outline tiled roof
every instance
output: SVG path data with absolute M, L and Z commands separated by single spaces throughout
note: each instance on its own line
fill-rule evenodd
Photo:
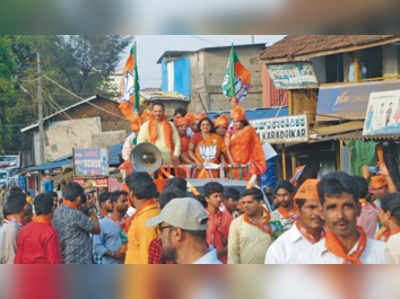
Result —
M 400 35 L 334 35 L 311 34 L 307 35 L 290 35 L 278 42 L 262 51 L 259 58 L 272 62 L 286 62 L 299 60 L 301 57 L 312 56 L 317 53 L 333 51 L 337 50 L 338 51 L 345 49 L 351 50 L 357 47 L 362 48 L 372 47 L 377 44 L 382 44 L 400 41 Z

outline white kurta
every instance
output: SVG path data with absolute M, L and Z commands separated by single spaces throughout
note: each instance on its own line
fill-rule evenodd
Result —
M 265 264 L 294 264 L 299 255 L 300 255 L 306 250 L 313 245 L 310 241 L 305 238 L 298 229 L 296 225 L 293 225 L 290 230 L 281 235 L 269 248 L 266 255 L 265 260 Z
M 385 254 L 385 260 L 387 264 L 400 264 L 400 233 L 397 233 L 389 238 L 388 242 L 386 243 Z
M 308 248 L 300 255 L 298 257 L 295 262 L 297 264 L 343 264 L 343 258 L 339 257 L 328 251 L 325 245 L 325 239 L 323 239 L 314 245 Z M 366 248 L 362 255 L 361 255 L 360 259 L 363 264 L 385 264 L 385 258 L 384 254 L 385 248 L 385 243 L 371 239 L 367 239 Z M 358 241 L 349 253 L 350 254 L 356 251 L 358 245 Z

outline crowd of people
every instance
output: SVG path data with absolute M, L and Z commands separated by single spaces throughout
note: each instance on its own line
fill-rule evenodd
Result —
M 125 141 L 122 156 L 129 161 L 130 153 L 137 143 L 150 142 L 159 148 L 164 165 L 172 168 L 173 177 L 163 182 L 161 190 L 152 174 L 130 171 L 125 180 L 123 190 L 98 194 L 94 186 L 85 188 L 74 181 L 66 185 L 61 198 L 54 192 L 39 194 L 33 199 L 16 186 L 1 196 L 6 198 L 1 206 L 4 218 L 0 228 L 0 263 L 5 264 L 194 264 L 369 264 L 400 263 L 400 195 L 384 163 L 380 165 L 380 173 L 371 177 L 367 166 L 363 167 L 363 177 L 352 176 L 342 172 L 333 172 L 318 179 L 314 177 L 304 178 L 300 181 L 280 181 L 268 194 L 250 184 L 243 190 L 222 185 L 220 178 L 247 180 L 266 171 L 266 163 L 262 145 L 255 131 L 246 119 L 245 111 L 237 105 L 230 114 L 231 124 L 227 115 L 222 114 L 212 120 L 205 115 L 188 113 L 183 109 L 176 109 L 173 121 L 167 120 L 163 103 L 153 103 L 151 112 L 142 113 L 149 118 Z M 191 177 L 207 179 L 200 194 L 187 183 L 188 171 Z
M 392 193 L 386 175 L 373 176 L 370 183 L 364 178 L 352 176 L 342 172 L 331 173 L 320 179 L 307 179 L 297 189 L 287 181 L 280 181 L 274 191 L 274 212 L 267 208 L 264 194 L 260 189 L 253 187 L 241 191 L 231 187 L 226 188 L 214 180 L 206 184 L 202 195 L 197 197 L 188 192 L 186 179 L 174 178 L 167 181 L 160 195 L 150 174 L 137 172 L 129 175 L 126 179 L 127 191 L 103 192 L 97 197 L 74 181 L 67 185 L 62 199 L 55 198 L 53 193 L 42 193 L 35 197 L 32 210 L 24 192 L 17 187 L 10 190 L 3 206 L 4 219 L 0 233 L 0 261 L 4 264 L 178 264 L 337 264 L 345 263 L 368 264 L 400 263 L 400 193 Z

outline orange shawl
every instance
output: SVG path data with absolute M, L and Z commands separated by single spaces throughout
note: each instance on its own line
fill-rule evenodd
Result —
M 246 213 L 244 215 L 243 220 L 247 223 L 255 226 L 262 230 L 264 232 L 272 236 L 272 232 L 273 233 L 269 224 L 269 222 L 271 218 L 271 216 L 269 212 L 266 208 L 262 207 L 263 210 L 266 216 L 266 218 L 263 222 L 259 223 L 257 223 L 250 219 Z
M 360 233 L 360 238 L 355 252 L 349 255 L 345 252 L 343 247 L 340 241 L 333 232 L 326 228 L 325 235 L 325 245 L 328 251 L 332 252 L 336 256 L 343 258 L 344 260 L 343 264 L 362 264 L 360 258 L 365 250 L 366 248 L 367 239 L 366 235 L 364 231 L 361 227 L 357 227 Z
M 174 148 L 173 137 L 173 133 L 172 126 L 166 118 L 164 116 L 164 118 L 161 122 L 161 123 L 163 130 L 165 141 L 166 146 L 171 149 L 171 156 L 173 156 Z M 149 131 L 150 143 L 155 144 L 159 136 L 158 135 L 158 121 L 153 117 L 152 117 L 149 122 Z
M 51 221 L 48 218 L 41 215 L 37 216 L 36 215 L 33 219 L 33 222 L 38 223 L 47 224 L 52 225 Z
M 252 163 L 249 169 L 250 174 L 255 174 L 260 175 L 265 173 L 266 169 L 266 160 L 263 148 L 255 130 L 249 124 L 239 131 L 234 133 L 231 137 L 229 142 L 229 146 L 230 152 L 235 163 L 241 164 L 245 164 Z
M 63 200 L 62 204 L 64 205 L 72 208 L 79 211 L 79 210 L 78 206 L 74 203 L 68 200 Z

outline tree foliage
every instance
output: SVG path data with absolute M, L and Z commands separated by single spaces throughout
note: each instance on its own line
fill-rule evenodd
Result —
M 95 94 L 102 94 L 106 95 L 109 91 L 105 89 L 110 76 L 121 60 L 120 54 L 128 47 L 132 40 L 130 36 L 111 35 L 99 36 L 76 35 L 72 36 L 46 35 L 0 35 L 0 153 L 14 153 L 30 146 L 24 139 L 20 132 L 21 128 L 37 121 L 37 83 L 38 75 L 36 69 L 36 52 L 41 53 L 41 63 L 42 73 L 56 81 L 66 88 L 83 98 L 91 97 Z M 49 114 L 63 107 L 76 103 L 77 99 L 72 97 L 42 77 L 43 95 L 45 106 L 45 114 Z M 48 99 L 54 99 L 56 104 Z

